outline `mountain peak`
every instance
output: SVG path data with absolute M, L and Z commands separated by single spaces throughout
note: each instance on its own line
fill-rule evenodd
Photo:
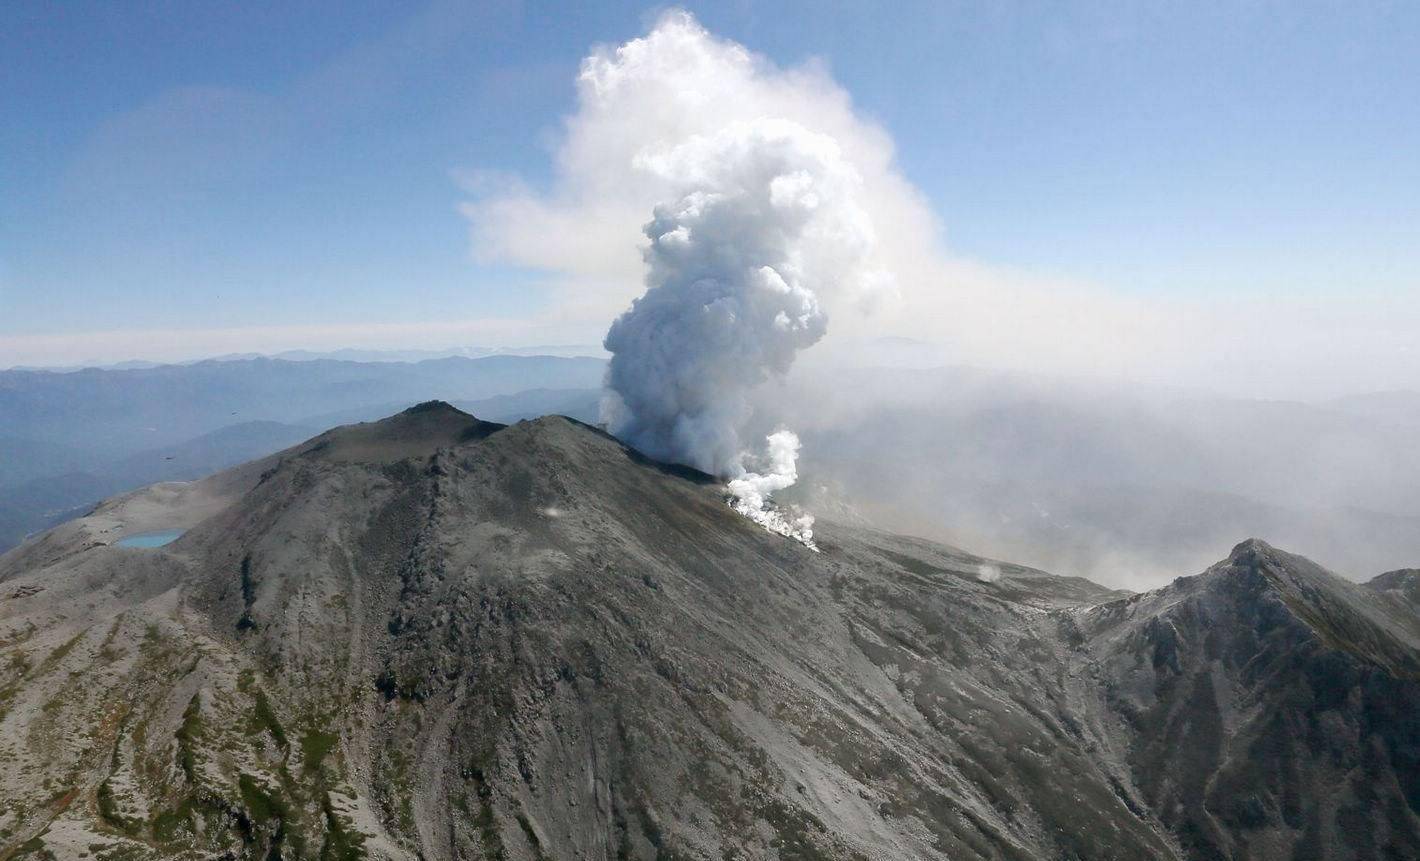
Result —
M 1366 585 L 1379 589 L 1407 589 L 1420 587 L 1420 568 L 1404 568 L 1383 573 L 1368 581 Z
M 339 427 L 318 436 L 299 450 L 300 454 L 340 463 L 388 464 L 407 459 L 432 456 L 438 450 L 485 437 L 505 427 L 501 424 L 483 421 L 443 401 L 431 400 L 413 406 L 392 416 L 377 421 Z
M 1413 608 L 1420 610 L 1420 568 L 1408 568 L 1386 572 L 1365 583 L 1365 587 L 1382 595 L 1387 595 L 1408 603 Z
M 1277 553 L 1276 549 L 1262 539 L 1251 537 L 1237 544 L 1230 552 L 1227 561 L 1236 564 L 1256 564 L 1264 558 Z
M 458 409 L 446 401 L 435 399 L 415 404 L 398 414 L 407 416 L 429 414 L 456 414 L 463 417 L 472 418 L 470 414 Z

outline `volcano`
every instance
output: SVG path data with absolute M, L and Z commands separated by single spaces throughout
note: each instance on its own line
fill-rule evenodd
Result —
M 1420 858 L 1420 612 L 1413 570 L 1356 585 L 1254 539 L 1208 570 L 1150 593 L 1129 594 L 901 536 L 820 520 L 816 552 L 736 515 L 713 476 L 648 459 L 598 429 L 558 416 L 503 427 L 433 401 L 378 422 L 337 428 L 282 453 L 192 483 L 158 485 L 112 500 L 0 557 L 0 858 L 970 859 Z M 117 546 L 126 535 L 184 529 L 161 548 Z

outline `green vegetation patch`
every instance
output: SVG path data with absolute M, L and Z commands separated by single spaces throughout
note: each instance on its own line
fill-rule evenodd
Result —
M 473 821 L 481 837 L 486 858 L 500 860 L 506 858 L 506 852 L 498 826 L 494 810 L 491 789 L 484 778 L 484 773 L 481 767 L 474 765 L 469 770 L 470 778 L 475 788 L 475 792 L 478 799 L 478 810 Z
M 289 841 L 291 855 L 296 858 L 305 857 L 305 841 L 296 827 L 297 821 L 291 805 L 279 791 L 272 791 L 250 774 L 243 773 L 239 777 L 239 790 L 243 805 L 247 811 L 253 824 L 263 831 L 271 831 L 271 841 L 268 858 L 283 858 L 282 843 Z
M 123 656 L 124 651 L 114 646 L 116 638 L 122 626 L 123 621 L 126 614 L 120 614 L 114 620 L 100 645 L 97 656 L 106 663 L 111 663 Z
M 251 721 L 249 725 L 249 734 L 256 734 L 264 731 L 269 733 L 278 745 L 284 749 L 289 748 L 289 742 L 284 729 L 274 713 L 269 700 L 263 690 L 257 689 L 254 695 L 254 706 Z
M 51 670 L 61 662 L 86 635 L 88 628 L 81 630 L 47 656 L 41 667 L 42 673 Z
M 21 677 L 25 676 L 29 671 L 30 667 L 30 662 L 28 656 L 22 652 L 17 650 L 11 654 L 7 666 L 8 670 L 16 676 Z
M 179 764 L 189 783 L 196 782 L 196 766 L 195 743 L 202 730 L 200 692 L 194 694 L 183 714 L 182 722 L 176 734 Z
M 120 810 L 109 781 L 105 780 L 100 785 L 97 791 L 97 804 L 100 816 L 105 822 L 126 834 L 136 835 L 141 827 L 141 823 L 123 816 Z
M 288 818 L 290 813 L 288 806 L 279 794 L 270 793 L 254 776 L 244 773 L 239 776 L 239 790 L 243 804 L 255 823 L 264 824 Z
M 357 861 L 366 857 L 364 846 L 366 835 L 356 829 L 348 822 L 337 814 L 327 793 L 323 806 L 326 825 L 326 835 L 320 851 L 320 861 Z
M 34 837 L 19 846 L 11 858 L 15 859 L 55 859 L 55 855 L 45 847 L 45 843 L 42 834 Z
M 301 747 L 304 771 L 313 772 L 319 771 L 324 760 L 328 754 L 338 746 L 341 737 L 336 733 L 326 732 L 313 727 L 306 730 L 301 738 Z
M 151 824 L 151 829 L 154 839 L 166 843 L 175 842 L 184 836 L 183 832 L 189 828 L 195 811 L 195 803 L 190 797 L 183 800 L 177 807 L 157 813 L 153 818 Z
M 252 561 L 249 553 L 240 562 L 240 578 L 243 603 L 243 612 L 236 625 L 238 631 L 243 632 L 254 629 L 256 625 L 251 615 L 256 597 L 255 583 L 252 573 Z

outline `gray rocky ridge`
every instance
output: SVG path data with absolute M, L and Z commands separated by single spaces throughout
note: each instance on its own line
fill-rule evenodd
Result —
M 1255 540 L 1205 572 L 1138 596 L 1001 562 L 986 583 L 980 558 L 946 546 L 829 522 L 817 525 L 818 554 L 735 515 L 711 476 L 649 460 L 596 429 L 561 417 L 496 426 L 434 401 L 379 422 L 338 428 L 282 453 L 192 483 L 159 485 L 112 500 L 0 557 L 0 858 L 972 859 L 1420 858 L 1420 623 L 1415 572 L 1393 572 L 1360 586 Z M 126 534 L 184 527 L 176 543 L 149 549 L 115 545 Z

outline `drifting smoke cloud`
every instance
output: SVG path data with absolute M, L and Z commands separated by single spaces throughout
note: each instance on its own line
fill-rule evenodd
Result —
M 519 182 L 479 174 L 480 199 L 464 208 L 471 221 L 475 253 L 482 258 L 533 267 L 549 273 L 556 318 L 587 317 L 605 325 L 641 292 L 636 286 L 646 272 L 646 221 L 661 209 L 675 215 L 676 205 L 699 190 L 713 195 L 732 190 L 743 192 L 736 201 L 717 201 L 716 218 L 729 215 L 731 205 L 744 208 L 735 217 L 755 218 L 779 231 L 787 213 L 756 213 L 748 204 L 768 199 L 769 181 L 782 174 L 777 193 L 793 198 L 794 188 L 788 177 L 800 171 L 821 203 L 802 237 L 787 237 L 781 244 L 811 269 L 816 260 L 849 259 L 864 249 L 853 241 L 842 252 L 822 240 L 835 218 L 860 221 L 859 226 L 843 225 L 836 235 L 848 238 L 871 223 L 892 223 L 892 236 L 877 236 L 874 253 L 903 234 L 932 232 L 930 215 L 920 206 L 907 218 L 897 210 L 916 193 L 894 172 L 891 138 L 854 114 L 850 100 L 818 64 L 785 71 L 737 44 L 713 37 L 686 12 L 670 11 L 646 35 L 613 48 L 599 47 L 584 61 L 578 79 L 578 108 L 568 119 L 556 156 L 556 183 L 548 194 L 532 191 Z M 822 312 L 860 308 L 861 292 L 814 280 L 818 274 L 806 271 L 800 282 L 815 294 Z M 894 258 L 892 269 L 897 279 L 901 261 Z
M 871 226 L 852 198 L 859 181 L 832 139 L 778 118 L 733 124 L 713 135 L 695 137 L 668 149 L 646 151 L 636 160 L 645 169 L 680 187 L 679 193 L 657 207 L 646 229 L 647 292 L 611 327 L 604 344 L 611 354 L 604 417 L 613 431 L 654 456 L 681 461 L 727 477 L 735 508 L 774 531 L 811 542 L 811 518 L 789 519 L 769 507 L 770 496 L 795 482 L 798 438 L 786 430 L 770 436 L 765 473 L 748 473 L 738 430 L 748 416 L 747 392 L 774 374 L 786 373 L 797 353 L 821 339 L 828 325 L 817 292 L 864 291 L 884 279 L 866 265 L 874 242 Z
M 749 415 L 748 392 L 774 374 L 787 373 L 797 353 L 821 339 L 828 326 L 820 295 L 866 295 L 888 282 L 870 263 L 875 240 L 871 225 L 855 198 L 861 181 L 833 139 L 780 118 L 732 123 L 710 135 L 694 135 L 676 145 L 652 145 L 636 156 L 638 167 L 664 180 L 671 191 L 646 226 L 647 291 L 611 327 L 604 344 L 611 354 L 604 417 L 613 432 L 655 457 L 683 462 L 730 479 L 736 508 L 782 533 L 806 537 L 809 524 L 770 515 L 769 495 L 794 483 L 798 439 L 785 430 L 770 437 L 765 473 L 748 473 L 739 430 Z
M 558 136 L 552 185 L 536 190 L 514 178 L 477 175 L 478 198 L 466 206 L 475 253 L 482 259 L 546 272 L 547 311 L 525 325 L 575 342 L 602 328 L 640 292 L 642 231 L 654 207 L 679 198 L 674 177 L 646 168 L 647 148 L 669 150 L 697 136 L 709 139 L 732 125 L 774 116 L 831 139 L 862 179 L 855 197 L 879 232 L 876 256 L 894 274 L 898 298 L 881 304 L 871 320 L 849 319 L 835 297 L 819 293 L 820 306 L 838 321 L 815 351 L 855 363 L 877 338 L 913 339 L 935 348 L 929 364 L 965 364 L 1063 375 L 1131 379 L 1280 397 L 1309 397 L 1319 392 L 1414 387 L 1420 368 L 1420 352 L 1413 345 L 1420 298 L 1365 289 L 1363 278 L 1342 278 L 1355 288 L 1285 302 L 1292 293 L 1210 290 L 1162 294 L 961 258 L 945 245 L 937 216 L 897 167 L 891 135 L 855 109 L 851 97 L 816 60 L 788 69 L 709 33 L 685 12 L 669 12 L 644 36 L 615 47 L 597 49 L 585 60 L 577 80 L 577 105 Z M 971 214 L 948 208 L 949 226 Z M 1257 338 L 1258 320 L 1267 320 L 1268 338 Z

